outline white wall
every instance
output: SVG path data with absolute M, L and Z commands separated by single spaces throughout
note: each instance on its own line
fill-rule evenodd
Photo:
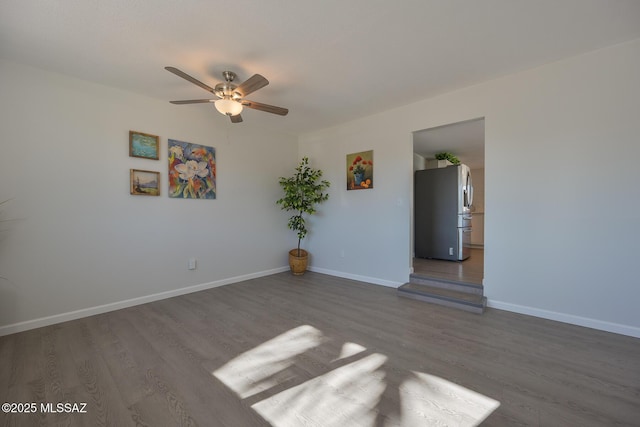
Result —
M 413 171 L 422 170 L 426 168 L 426 159 L 422 156 L 418 154 L 414 153 L 413 154 Z
M 397 286 L 407 281 L 411 264 L 409 243 L 410 213 L 409 206 L 413 172 L 413 156 L 412 135 L 389 128 L 380 127 L 376 123 L 376 117 L 350 123 L 343 126 L 302 136 L 300 146 L 301 154 L 309 157 L 313 167 L 321 168 L 332 185 L 329 200 L 320 206 L 318 214 L 310 219 L 310 232 L 304 244 L 310 252 L 310 263 L 313 270 L 389 286 Z M 374 173 L 373 183 L 375 188 L 364 190 L 346 190 L 346 154 L 374 149 Z
M 272 272 L 287 266 L 286 252 L 295 240 L 286 227 L 286 215 L 274 203 L 281 193 L 276 178 L 290 173 L 297 162 L 297 137 L 251 129 L 250 124 L 233 125 L 208 106 L 174 106 L 165 102 L 12 63 L 0 62 L 0 199 L 15 197 L 10 207 L 24 218 L 0 244 L 0 275 L 10 280 L 0 280 L 0 334 L 11 332 L 178 293 Z M 167 138 L 216 147 L 218 199 L 214 200 L 176 200 L 167 197 Z M 128 130 L 135 130 L 160 135 L 161 159 L 157 161 L 128 157 Z M 129 168 L 161 171 L 161 197 L 129 196 Z M 198 269 L 187 271 L 187 258 L 197 258 Z
M 640 337 L 639 288 L 635 271 L 640 211 L 636 180 L 637 171 L 640 99 L 640 39 L 478 85 L 300 137 L 297 150 L 295 137 L 215 121 L 206 109 L 178 106 L 20 65 L 0 62 L 0 199 L 14 196 L 13 209 L 25 218 L 0 245 L 0 274 L 11 281 L 0 280 L 0 333 L 6 333 L 145 300 L 279 270 L 286 264 L 285 253 L 295 240 L 286 228 L 286 214 L 273 205 L 280 193 L 276 177 L 290 174 L 299 155 L 308 155 L 314 167 L 321 167 L 332 184 L 330 200 L 321 206 L 304 245 L 311 252 L 312 269 L 391 286 L 407 282 L 410 269 L 413 131 L 485 116 L 486 206 L 490 213 L 485 222 L 485 290 L 492 306 Z M 131 168 L 159 170 L 166 185 L 166 138 L 174 138 L 217 147 L 218 199 L 213 201 L 167 199 L 165 184 L 160 198 L 129 196 L 127 171 Z M 375 189 L 346 191 L 345 154 L 374 149 Z M 161 135 L 161 161 L 128 158 L 127 135 L 131 129 Z M 186 271 L 188 257 L 199 259 L 197 271 Z
M 322 215 L 313 219 L 313 234 L 306 243 L 315 269 L 349 277 L 375 278 L 382 284 L 398 284 L 408 280 L 410 256 L 411 175 L 413 166 L 411 131 L 485 116 L 485 175 L 487 216 L 485 224 L 485 292 L 492 306 L 640 337 L 640 288 L 635 267 L 638 254 L 640 207 L 637 186 L 637 162 L 640 157 L 638 112 L 640 108 L 640 40 L 635 40 L 457 91 L 329 129 L 303 135 L 300 140 L 301 155 L 309 155 L 315 166 L 324 169 L 333 184 L 330 201 L 322 207 Z M 376 186 L 373 190 L 349 191 L 345 189 L 345 155 L 352 152 L 374 149 Z

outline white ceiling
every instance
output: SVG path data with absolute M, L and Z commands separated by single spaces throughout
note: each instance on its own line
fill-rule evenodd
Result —
M 244 123 L 232 126 L 255 126 L 295 133 L 319 129 L 403 105 L 455 89 L 609 45 L 640 37 L 640 1 L 632 0 L 342 0 L 303 1 L 299 0 L 0 0 L 0 57 L 164 100 L 206 98 L 209 93 L 162 69 L 170 64 L 212 86 L 221 80 L 222 70 L 236 71 L 241 82 L 256 72 L 268 78 L 272 84 L 250 95 L 251 100 L 290 108 L 289 116 L 282 117 L 251 110 L 243 112 Z M 211 108 L 212 119 L 228 125 L 228 119 L 215 112 L 210 104 L 174 106 L 187 109 Z

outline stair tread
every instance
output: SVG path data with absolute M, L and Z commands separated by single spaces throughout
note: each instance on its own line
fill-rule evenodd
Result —
M 437 305 L 478 314 L 483 314 L 486 306 L 486 297 L 482 297 L 482 303 L 478 304 L 465 302 L 461 300 L 451 299 L 439 296 L 428 294 L 424 294 L 405 291 L 397 292 L 399 297 L 412 299 L 424 302 L 425 303 Z
M 478 305 L 479 306 L 483 305 L 483 295 L 464 292 L 440 288 L 422 284 L 408 283 L 397 288 L 399 292 L 407 292 L 422 295 L 446 299 L 450 301 L 459 301 L 466 304 Z

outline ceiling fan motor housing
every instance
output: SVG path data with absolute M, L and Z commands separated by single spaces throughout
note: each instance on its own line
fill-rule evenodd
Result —
M 241 99 L 242 95 L 236 91 L 237 86 L 231 82 L 238 76 L 233 72 L 229 71 L 225 71 L 222 73 L 225 80 L 225 82 L 217 84 L 214 89 L 216 96 L 222 99 L 231 99 L 237 101 Z

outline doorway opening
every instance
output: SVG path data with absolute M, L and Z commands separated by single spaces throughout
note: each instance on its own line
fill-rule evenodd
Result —
M 469 249 L 470 257 L 463 261 L 453 261 L 431 258 L 416 258 L 415 244 L 416 216 L 412 208 L 411 252 L 412 256 L 412 270 L 414 275 L 451 281 L 481 285 L 484 277 L 484 223 L 485 215 L 484 192 L 485 158 L 484 154 L 485 140 L 485 119 L 483 117 L 426 129 L 413 132 L 413 171 L 423 170 L 432 167 L 437 167 L 432 160 L 437 153 L 448 152 L 458 157 L 461 163 L 466 165 L 470 168 L 473 179 L 473 201 L 470 208 L 471 218 L 471 237 L 463 244 Z M 415 197 L 420 197 L 414 193 L 414 207 L 416 204 Z

